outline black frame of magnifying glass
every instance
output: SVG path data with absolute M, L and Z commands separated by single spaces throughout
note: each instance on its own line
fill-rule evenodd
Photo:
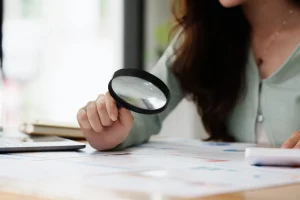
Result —
M 108 85 L 108 89 L 110 94 L 114 99 L 116 102 L 118 107 L 123 107 L 134 112 L 140 113 L 143 114 L 156 114 L 162 112 L 167 106 L 170 100 L 170 92 L 168 88 L 165 83 L 155 76 L 148 72 L 142 70 L 136 69 L 130 69 L 126 68 L 128 69 L 121 69 L 116 71 L 113 76 Z M 166 98 L 166 104 L 162 107 L 158 109 L 150 110 L 140 108 L 132 105 L 128 103 L 118 96 L 114 91 L 112 87 L 112 83 L 113 79 L 121 76 L 127 76 L 139 78 L 143 79 L 150 82 L 157 87 L 162 91 Z

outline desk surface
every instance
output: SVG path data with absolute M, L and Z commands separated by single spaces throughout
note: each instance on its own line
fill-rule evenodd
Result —
M 265 199 L 280 200 L 286 199 L 293 200 L 299 200 L 300 192 L 300 184 L 297 185 L 285 186 L 273 188 L 263 189 L 252 191 L 247 191 L 243 192 L 226 194 L 222 195 L 216 195 L 207 197 L 193 198 L 174 198 L 165 196 L 161 196 L 156 194 L 143 194 L 128 192 L 108 191 L 98 191 L 99 197 L 109 197 L 107 198 L 100 198 L 107 200 L 111 199 L 114 200 L 122 200 L 126 199 L 139 200 L 143 199 L 152 200 L 212 200 L 267 200 Z M 39 196 L 32 194 L 23 195 L 12 192 L 6 192 L 0 191 L 0 199 L 4 199 L 8 200 L 12 199 L 33 200 L 46 200 L 51 199 L 51 197 Z M 55 199 L 59 198 L 52 198 Z
M 92 199 L 101 197 L 101 199 L 130 199 L 137 200 L 141 199 L 158 200 L 248 200 L 273 199 L 271 200 L 293 199 L 298 200 L 300 195 L 300 169 L 288 169 L 282 172 L 278 169 L 263 170 L 261 174 L 268 178 L 258 180 L 254 180 L 251 174 L 260 170 L 243 167 L 242 163 L 236 169 L 230 166 L 234 164 L 225 165 L 227 161 L 214 159 L 203 168 L 205 162 L 203 162 L 204 157 L 213 157 L 215 153 L 220 151 L 220 156 L 224 159 L 232 159 L 231 162 L 240 162 L 237 158 L 243 154 L 237 152 L 238 156 L 232 156 L 230 152 L 223 153 L 219 150 L 226 147 L 221 146 L 207 151 L 210 147 L 208 146 L 203 147 L 197 143 L 186 141 L 171 141 L 160 139 L 153 143 L 130 151 L 112 152 L 97 152 L 93 149 L 89 147 L 82 152 L 50 152 L 42 153 L 0 154 L 1 165 L 0 169 L 0 199 L 31 199 L 35 200 L 58 199 L 84 199 L 82 198 Z M 274 185 L 260 188 L 239 189 L 238 192 L 222 192 L 218 195 L 194 195 L 191 197 L 179 197 L 179 195 L 170 195 L 163 193 L 147 191 L 136 191 L 117 188 L 109 188 L 104 189 L 100 184 L 107 183 L 109 186 L 109 181 L 113 181 L 113 183 L 127 182 L 124 179 L 133 178 L 137 187 L 139 183 L 151 186 L 151 182 L 159 185 L 159 181 L 167 181 L 162 179 L 154 179 L 148 176 L 145 183 L 145 176 L 141 182 L 141 172 L 152 171 L 160 165 L 165 165 L 161 168 L 167 168 L 177 164 L 181 162 L 185 163 L 181 166 L 170 170 L 180 170 L 188 175 L 181 176 L 176 174 L 169 177 L 167 183 L 178 190 L 183 189 L 185 185 L 181 188 L 173 184 L 173 180 L 190 184 L 184 188 L 194 187 L 194 191 L 201 187 L 202 190 L 210 190 L 203 182 L 209 180 L 210 175 L 205 177 L 203 181 L 201 177 L 211 173 L 208 166 L 212 166 L 213 174 L 216 178 L 213 183 L 218 183 L 218 179 L 223 183 L 232 183 L 233 188 L 239 185 L 239 181 L 249 182 L 249 185 L 258 184 L 261 182 L 273 181 Z M 200 177 L 197 171 L 189 172 L 189 169 L 200 164 Z M 135 168 L 136 171 L 132 171 L 127 168 L 122 169 L 121 166 L 129 166 Z M 293 176 L 293 184 L 288 182 L 286 176 L 289 177 Z M 191 175 L 194 176 L 195 172 L 195 176 L 189 180 L 182 177 Z M 173 148 L 181 146 L 186 146 L 178 150 Z M 220 172 L 222 167 L 232 169 L 222 170 L 225 172 Z M 141 160 L 149 163 L 147 164 L 142 164 Z M 244 178 L 234 177 L 235 174 Z M 247 184 L 241 182 L 241 185 L 247 186 Z M 185 143 L 190 143 L 189 148 Z M 202 184 L 198 185 L 200 179 Z M 170 161 L 163 161 L 159 156 L 165 160 Z M 153 166 L 150 162 L 154 162 Z M 164 186 L 164 183 L 159 186 Z

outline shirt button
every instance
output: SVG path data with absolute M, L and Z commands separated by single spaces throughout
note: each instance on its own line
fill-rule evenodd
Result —
M 257 122 L 261 122 L 260 123 L 264 121 L 264 119 L 263 115 L 259 114 L 257 120 L 259 121 Z

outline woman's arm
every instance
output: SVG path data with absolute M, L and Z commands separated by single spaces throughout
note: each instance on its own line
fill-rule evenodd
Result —
M 171 68 L 172 63 L 174 59 L 174 54 L 175 42 L 172 42 L 163 55 L 156 64 L 150 72 L 162 80 L 168 87 L 170 91 L 170 101 L 166 109 L 161 113 L 153 115 L 147 115 L 135 113 L 132 113 L 134 119 L 134 123 L 132 128 L 130 132 L 125 141 L 118 145 L 115 149 L 120 149 L 140 144 L 147 142 L 152 135 L 158 134 L 161 129 L 162 123 L 163 121 L 178 104 L 182 100 L 183 96 L 180 86 L 177 79 L 172 72 Z

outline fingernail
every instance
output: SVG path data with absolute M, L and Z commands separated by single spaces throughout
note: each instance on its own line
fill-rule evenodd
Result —
M 104 99 L 99 98 L 98 100 L 97 98 L 98 103 L 102 104 L 103 102 L 104 104 Z
M 288 148 L 288 144 L 284 144 L 284 146 L 283 144 L 281 148 Z
M 114 114 L 111 114 L 111 119 L 114 121 L 118 120 L 117 119 L 117 118 L 116 114 L 112 113 Z
M 98 99 L 96 99 L 100 102 L 104 101 L 104 96 L 103 95 L 99 95 Z

